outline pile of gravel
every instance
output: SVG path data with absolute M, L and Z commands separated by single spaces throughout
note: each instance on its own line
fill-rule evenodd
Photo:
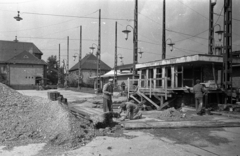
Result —
M 174 107 L 170 107 L 172 108 L 169 108 L 165 110 L 159 112 L 159 116 L 158 118 L 165 120 L 178 120 L 182 118 L 183 116 L 183 114 L 179 111 L 174 108 Z
M 0 116 L 1 120 L 0 125 L 0 142 L 7 145 L 20 143 L 47 142 L 53 145 L 62 145 L 65 147 L 76 147 L 81 143 L 86 140 L 90 140 L 94 135 L 94 131 L 92 127 L 91 123 L 82 121 L 80 120 L 70 113 L 70 111 L 62 105 L 44 98 L 37 97 L 33 97 L 25 96 L 16 91 L 1 83 L 0 84 Z

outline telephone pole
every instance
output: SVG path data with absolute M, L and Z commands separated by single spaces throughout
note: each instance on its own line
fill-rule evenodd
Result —
M 232 89 L 232 54 L 231 56 L 232 50 L 232 1 L 230 0 L 224 0 L 224 35 L 223 46 L 224 51 L 223 58 L 224 56 L 223 69 L 223 86 L 225 90 L 229 90 Z
M 166 44 L 165 29 L 165 0 L 163 0 L 163 20 L 162 25 L 163 23 L 162 28 L 162 60 L 166 58 Z
M 115 50 L 114 61 L 115 59 L 114 64 L 114 82 L 116 89 L 117 87 L 117 60 L 118 62 L 117 58 L 118 54 L 117 53 L 117 20 L 115 23 Z
M 97 49 L 98 47 L 97 56 L 98 59 L 97 62 L 98 60 L 97 65 L 97 92 L 98 94 L 101 90 L 100 82 L 101 68 L 100 70 L 101 57 L 101 9 L 99 9 L 99 25 L 98 40 L 98 45 Z
M 82 76 L 81 71 L 81 59 L 82 55 L 81 57 L 82 53 L 82 26 L 80 26 L 80 40 L 79 55 L 79 64 L 78 62 L 79 66 L 78 81 L 78 89 L 81 89 Z
M 60 43 L 59 46 L 59 55 L 58 68 L 58 86 L 59 88 L 61 83 L 60 72 L 60 68 L 61 64 L 60 57 Z
M 135 0 L 135 4 L 134 15 L 134 27 L 133 31 L 134 35 L 133 41 L 134 43 L 133 48 L 134 46 L 133 50 L 134 48 L 133 57 L 133 80 L 137 74 L 137 72 L 135 68 L 135 66 L 138 62 L 138 0 Z
M 209 0 L 209 42 L 208 53 L 209 55 L 213 55 L 213 51 L 214 37 L 214 24 L 213 26 L 214 20 L 214 7 L 216 4 L 217 3 L 212 3 L 212 0 Z
M 69 70 L 69 36 L 67 36 L 67 63 L 66 76 L 67 76 L 66 80 L 66 84 L 68 87 L 68 82 L 69 72 L 68 74 Z

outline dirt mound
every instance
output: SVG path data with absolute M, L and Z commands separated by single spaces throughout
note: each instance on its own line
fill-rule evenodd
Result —
M 72 147 L 76 146 L 81 142 L 86 139 L 87 140 L 91 139 L 94 135 L 93 130 L 90 123 L 81 121 L 71 114 L 68 109 L 61 105 L 56 102 L 53 102 L 47 99 L 42 98 L 38 97 L 31 97 L 25 96 L 1 83 L 0 84 L 0 116 L 1 120 L 0 125 L 0 143 L 6 144 L 10 144 L 19 142 L 23 143 L 40 142 L 48 142 L 53 145 L 64 145 L 64 147 Z
M 179 111 L 172 107 L 167 109 L 163 111 L 162 110 L 159 114 L 159 118 L 161 119 L 168 120 L 178 120 L 182 118 L 183 116 L 183 114 Z

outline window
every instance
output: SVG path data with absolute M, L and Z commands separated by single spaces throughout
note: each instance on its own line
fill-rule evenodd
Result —
M 29 58 L 26 54 L 23 58 Z

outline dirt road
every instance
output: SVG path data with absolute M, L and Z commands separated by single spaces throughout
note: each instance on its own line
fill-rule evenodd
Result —
M 216 129 L 212 128 L 198 128 L 172 129 L 162 130 L 158 129 L 148 130 L 144 130 L 124 131 L 125 137 L 117 137 L 99 136 L 95 138 L 90 142 L 84 145 L 80 148 L 68 151 L 63 151 L 54 149 L 50 149 L 44 144 L 30 144 L 26 146 L 15 147 L 10 150 L 0 146 L 0 155 L 7 156 L 36 156 L 54 155 L 65 156 L 104 156 L 148 156 L 146 155 L 157 156 L 161 155 L 168 156 L 194 156 L 198 155 L 207 156 L 235 156 L 240 155 L 240 130 L 239 126 L 234 128 L 220 128 Z M 95 95 L 69 91 L 59 91 L 70 100 L 74 100 L 84 98 L 92 97 Z M 19 91 L 25 95 L 47 97 L 47 91 Z

